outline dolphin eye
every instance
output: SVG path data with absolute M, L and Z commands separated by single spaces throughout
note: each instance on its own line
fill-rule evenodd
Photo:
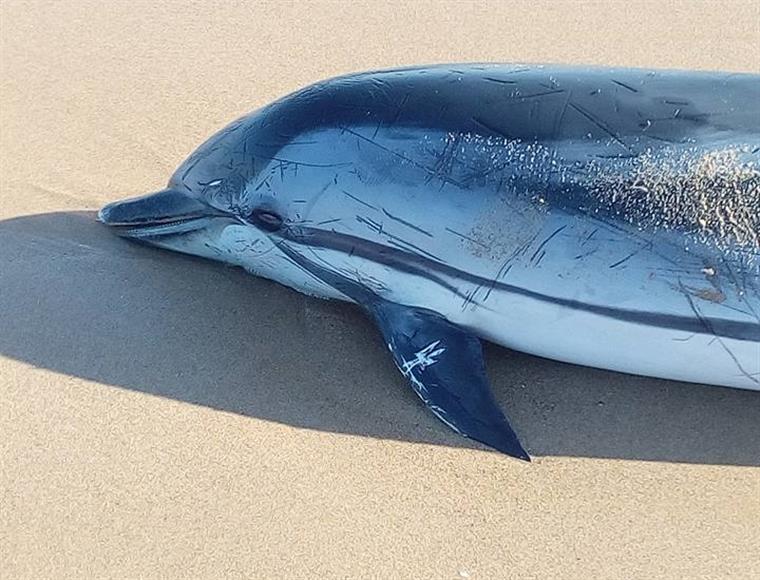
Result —
M 255 209 L 248 217 L 247 221 L 267 231 L 275 231 L 281 228 L 283 221 L 282 217 L 273 211 L 265 209 Z

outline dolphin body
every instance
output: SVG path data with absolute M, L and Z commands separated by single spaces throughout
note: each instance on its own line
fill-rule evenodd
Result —
M 532 354 L 578 364 L 655 377 L 759 390 L 760 378 L 760 75 L 505 65 L 451 65 L 353 74 L 311 85 L 238 120 L 209 139 L 182 164 L 161 192 L 104 206 L 98 217 L 121 235 L 164 248 L 234 264 L 310 295 L 359 303 L 376 322 L 400 371 L 434 414 L 456 431 L 523 460 L 530 459 L 489 390 L 479 338 Z

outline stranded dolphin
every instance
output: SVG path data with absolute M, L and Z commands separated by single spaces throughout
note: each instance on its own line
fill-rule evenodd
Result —
M 238 120 L 209 139 L 180 166 L 164 191 L 103 207 L 98 217 L 121 235 L 164 248 L 227 262 L 310 295 L 359 303 L 376 322 L 399 370 L 434 414 L 457 432 L 524 460 L 529 458 L 489 390 L 479 337 L 518 350 L 563 361 L 648 376 L 760 390 L 760 75 L 493 65 L 458 65 L 383 71 L 345 76 L 312 85 Z

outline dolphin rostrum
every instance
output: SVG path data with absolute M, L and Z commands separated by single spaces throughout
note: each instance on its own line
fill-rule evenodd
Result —
M 573 363 L 655 377 L 760 390 L 760 75 L 542 66 L 452 65 L 353 74 L 313 84 L 240 119 L 210 138 L 179 167 L 164 190 L 144 197 L 114 203 L 101 209 L 99 219 L 123 236 L 160 247 L 231 263 L 310 295 L 356 302 L 375 320 L 398 368 L 430 410 L 453 430 L 520 459 L 530 459 L 489 389 L 479 337 L 524 352 Z

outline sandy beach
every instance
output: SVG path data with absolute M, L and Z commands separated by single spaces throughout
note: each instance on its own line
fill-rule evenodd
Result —
M 0 579 L 87 578 L 472 578 L 760 578 L 760 393 L 641 378 L 548 361 L 486 345 L 488 371 L 498 400 L 508 412 L 535 462 L 521 463 L 454 435 L 429 414 L 397 373 L 377 332 L 356 308 L 312 299 L 223 265 L 142 247 L 117 238 L 95 221 L 95 211 L 109 201 L 160 189 L 178 164 L 209 135 L 235 118 L 308 83 L 351 71 L 440 62 L 566 63 L 760 72 L 760 6 L 754 2 L 419 2 L 393 5 L 376 2 L 35 2 L 4 0 L 0 13 Z

